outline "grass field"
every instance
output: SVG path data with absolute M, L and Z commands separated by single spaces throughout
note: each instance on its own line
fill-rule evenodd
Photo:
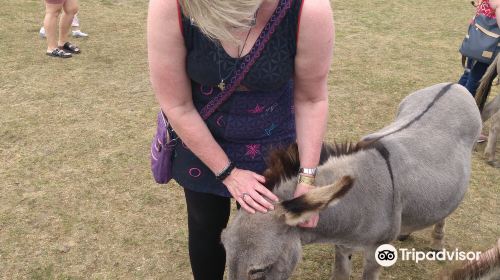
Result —
M 190 279 L 185 207 L 182 191 L 177 185 L 159 186 L 153 182 L 149 169 L 149 142 L 154 130 L 156 105 L 149 82 L 146 57 L 145 22 L 147 11 L 147 0 L 81 0 L 82 30 L 90 34 L 89 39 L 74 39 L 84 53 L 69 60 L 53 59 L 45 56 L 45 42 L 37 37 L 43 17 L 42 0 L 3 1 L 0 10 L 0 279 Z M 467 1 L 438 2 L 429 0 L 387 1 L 335 1 L 333 5 L 337 30 L 335 56 L 330 78 L 331 106 L 327 140 L 356 139 L 390 122 L 401 99 L 414 90 L 445 81 L 457 81 L 462 71 L 457 50 L 474 10 Z M 480 251 L 491 246 L 500 236 L 500 170 L 487 166 L 480 151 L 474 154 L 473 175 L 469 191 L 460 207 L 447 221 L 446 248 Z M 293 279 L 329 279 L 334 250 L 328 245 L 306 246 L 303 260 L 295 272 Z M 439 270 L 450 264 L 443 262 L 400 262 L 382 272 L 382 279 L 433 279 Z M 396 246 L 425 250 L 430 240 L 430 230 L 417 233 L 406 243 L 395 242 Z M 361 258 L 355 255 L 353 278 L 360 278 Z

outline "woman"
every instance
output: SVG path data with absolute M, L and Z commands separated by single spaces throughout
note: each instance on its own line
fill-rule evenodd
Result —
M 468 89 L 470 93 L 474 96 L 479 85 L 480 80 L 486 71 L 489 65 L 485 63 L 473 60 L 474 59 L 467 58 L 466 68 L 458 83 L 462 85 Z M 496 16 L 497 11 L 500 7 L 500 0 L 482 0 L 476 5 L 476 15 L 484 15 L 487 17 L 496 19 L 498 25 L 500 25 L 500 20 Z
M 78 0 L 45 0 L 46 12 L 44 22 L 45 35 L 47 39 L 47 49 L 46 54 L 49 56 L 61 58 L 69 58 L 73 56 L 71 55 L 80 53 L 80 49 L 75 45 L 70 43 L 68 39 L 70 29 L 74 17 L 78 11 Z M 60 19 L 59 26 L 59 38 L 56 33 L 57 29 L 57 21 L 62 10 L 64 10 Z
M 327 83 L 333 49 L 334 37 L 333 20 L 329 0 L 291 0 L 292 6 L 236 92 L 204 122 L 198 111 L 218 92 L 222 90 L 245 56 L 249 53 L 262 30 L 275 12 L 280 0 L 185 0 L 177 1 L 151 0 L 148 18 L 148 48 L 151 80 L 158 102 L 182 141 L 176 145 L 173 167 L 174 178 L 184 189 L 188 211 L 189 249 L 192 270 L 195 279 L 222 279 L 225 265 L 225 252 L 220 243 L 220 235 L 228 220 L 231 196 L 249 213 L 266 212 L 274 208 L 270 202 L 278 198 L 262 185 L 264 178 L 260 174 L 265 168 L 264 159 L 270 148 L 298 141 L 303 182 L 298 184 L 295 196 L 302 195 L 312 188 L 313 178 L 318 163 L 328 115 L 328 94 Z M 318 215 L 301 226 L 314 227 L 318 221 Z

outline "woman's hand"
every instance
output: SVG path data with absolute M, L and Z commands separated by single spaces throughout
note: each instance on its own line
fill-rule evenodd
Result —
M 319 214 L 314 214 L 308 221 L 301 223 L 298 224 L 299 227 L 310 228 L 314 228 L 317 226 L 319 219 Z M 296 189 L 294 194 L 294 198 L 302 195 L 306 193 L 315 187 L 307 184 L 299 183 Z
M 278 198 L 272 192 L 262 185 L 265 181 L 264 177 L 251 171 L 235 168 L 227 178 L 223 182 L 231 194 L 246 211 L 253 214 L 256 210 L 266 214 L 270 210 L 274 210 L 273 206 L 267 199 L 274 201 L 278 201 Z

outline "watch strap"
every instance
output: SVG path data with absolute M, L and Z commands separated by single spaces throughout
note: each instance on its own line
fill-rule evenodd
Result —
M 298 184 L 302 184 L 301 183 L 313 186 L 315 181 L 315 179 L 314 177 L 302 174 L 299 174 L 298 179 Z

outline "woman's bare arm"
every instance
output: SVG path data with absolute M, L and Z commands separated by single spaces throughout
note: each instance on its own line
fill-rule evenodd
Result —
M 319 162 L 321 148 L 325 133 L 328 115 L 328 77 L 333 53 L 334 37 L 334 24 L 329 0 L 320 0 L 308 1 L 304 0 L 295 63 L 295 97 L 294 97 L 297 138 L 301 166 L 307 168 L 316 167 Z M 295 195 L 297 196 L 306 192 L 309 188 L 299 183 Z M 317 219 L 311 221 L 303 226 L 315 226 Z
M 329 0 L 317 0 L 313 1 L 305 1 L 302 12 L 295 65 L 295 108 L 297 132 L 297 139 L 299 150 L 301 167 L 313 167 L 318 164 L 321 147 L 325 133 L 328 114 L 328 75 L 330 68 L 333 53 L 334 37 L 334 25 Z

